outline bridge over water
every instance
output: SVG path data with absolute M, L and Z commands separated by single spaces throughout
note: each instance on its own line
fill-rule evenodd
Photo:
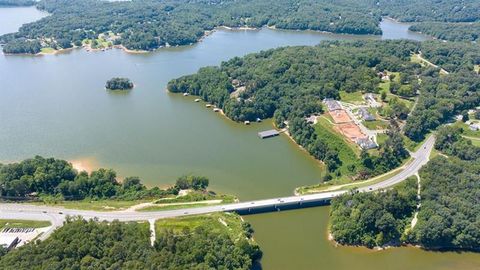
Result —
M 212 213 L 215 212 L 237 212 L 241 214 L 251 214 L 271 211 L 275 211 L 316 206 L 328 204 L 332 198 L 348 192 L 348 190 L 341 190 L 307 195 L 283 197 L 228 204 L 173 210 L 149 212 L 123 211 L 106 212 L 70 209 L 55 207 L 21 204 L 0 203 L 0 219 L 46 220 L 50 220 L 53 225 L 50 231 L 41 236 L 45 239 L 55 229 L 62 226 L 66 216 L 81 216 L 87 219 L 96 218 L 94 219 L 111 221 L 115 220 L 126 221 L 133 221 L 157 219 Z M 420 147 L 417 151 L 411 154 L 414 160 L 409 163 L 397 174 L 383 181 L 359 188 L 358 192 L 369 192 L 389 188 L 416 174 L 422 166 L 428 162 L 431 151 L 433 149 L 435 138 L 431 135 Z

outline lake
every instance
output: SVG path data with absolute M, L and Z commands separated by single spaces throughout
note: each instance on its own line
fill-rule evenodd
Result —
M 0 162 L 17 161 L 37 154 L 67 159 L 87 169 L 103 167 L 116 169 L 120 177 L 139 175 L 148 186 L 172 184 L 177 177 L 186 174 L 198 174 L 210 177 L 212 190 L 239 195 L 242 200 L 291 195 L 296 186 L 318 183 L 324 172 L 319 164 L 285 136 L 262 140 L 257 137 L 257 132 L 272 128 L 269 121 L 248 126 L 230 121 L 189 97 L 166 93 L 165 88 L 168 81 L 179 76 L 196 72 L 200 67 L 218 64 L 233 57 L 281 46 L 314 45 L 324 40 L 399 38 L 425 40 L 429 37 L 407 31 L 409 26 L 385 19 L 382 23 L 383 37 L 326 34 L 310 31 L 287 31 L 264 29 L 253 31 L 218 30 L 194 46 L 161 49 L 150 54 L 129 54 L 119 50 L 110 50 L 103 52 L 87 52 L 83 50 L 73 50 L 62 54 L 42 56 L 0 56 Z M 246 216 L 256 230 L 255 236 L 265 254 L 262 264 L 264 269 L 449 269 L 479 269 L 480 254 L 468 253 L 443 253 L 427 252 L 412 248 L 402 248 L 379 252 L 358 248 L 336 248 L 327 239 L 328 207 Z M 12 32 L 23 22 L 33 21 L 46 15 L 32 8 L 0 8 L 0 33 Z M 132 79 L 137 87 L 128 93 L 114 93 L 104 90 L 105 81 L 116 76 L 124 76 Z

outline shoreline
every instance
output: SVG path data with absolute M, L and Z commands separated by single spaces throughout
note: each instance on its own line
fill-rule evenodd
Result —
M 36 54 L 26 53 L 2 53 L 5 55 L 12 55 L 10 56 L 23 55 L 33 56 L 40 55 L 54 55 L 60 52 L 66 51 L 77 48 L 82 48 L 90 52 L 99 51 L 103 51 L 111 49 L 111 48 L 122 49 L 124 52 L 134 54 L 146 54 L 154 52 L 161 49 L 173 47 L 177 47 L 192 46 L 201 42 L 206 38 L 216 32 L 220 30 L 233 31 L 259 31 L 264 28 L 276 31 L 278 30 L 283 31 L 307 32 L 309 31 L 322 34 L 335 35 L 348 35 L 361 37 L 378 36 L 382 36 L 377 34 L 364 34 L 342 33 L 338 33 L 321 30 L 307 29 L 288 29 L 278 28 L 274 25 L 265 25 L 261 27 L 253 27 L 245 26 L 235 27 L 231 27 L 223 25 L 218 26 L 210 30 L 204 30 L 204 34 L 198 38 L 196 42 L 188 44 L 183 45 L 167 46 L 160 46 L 157 48 L 150 50 L 134 50 L 126 48 L 124 45 L 114 45 L 110 47 L 93 49 L 87 44 L 80 46 L 75 46 L 71 48 L 65 49 L 55 50 L 50 53 L 44 53 L 40 52 Z M 393 18 L 391 19 L 397 23 Z

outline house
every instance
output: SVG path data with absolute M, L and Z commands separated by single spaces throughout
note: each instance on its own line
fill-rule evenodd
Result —
M 379 72 L 378 71 L 377 76 L 384 81 L 389 81 L 390 79 L 390 77 L 387 72 Z
M 367 102 L 370 107 L 376 108 L 381 107 L 381 104 L 378 102 L 376 100 L 373 94 L 371 93 L 366 93 L 364 96 L 364 98 Z
M 374 116 L 368 112 L 368 110 L 366 108 L 362 107 L 359 109 L 359 113 L 363 120 L 366 121 L 372 121 L 376 120 L 375 116 Z
M 368 138 L 358 138 L 356 141 L 357 144 L 363 149 L 367 150 L 377 148 L 378 146 L 375 142 Z
M 328 111 L 330 111 L 341 110 L 342 108 L 339 102 L 333 99 L 329 99 L 325 98 L 323 102 L 327 107 Z
M 312 124 L 316 124 L 317 122 L 317 117 L 314 115 L 309 116 L 311 117 L 307 117 L 304 119 L 308 122 L 306 123 Z
M 478 123 L 473 123 L 469 125 L 470 130 L 475 131 L 479 131 L 480 129 L 480 122 Z

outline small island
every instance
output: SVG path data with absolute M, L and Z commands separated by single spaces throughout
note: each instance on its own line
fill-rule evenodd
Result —
M 113 78 L 107 81 L 106 86 L 105 86 L 107 90 L 131 90 L 134 86 L 133 82 L 131 82 L 131 80 L 127 78 L 121 78 L 115 77 L 117 78 Z

